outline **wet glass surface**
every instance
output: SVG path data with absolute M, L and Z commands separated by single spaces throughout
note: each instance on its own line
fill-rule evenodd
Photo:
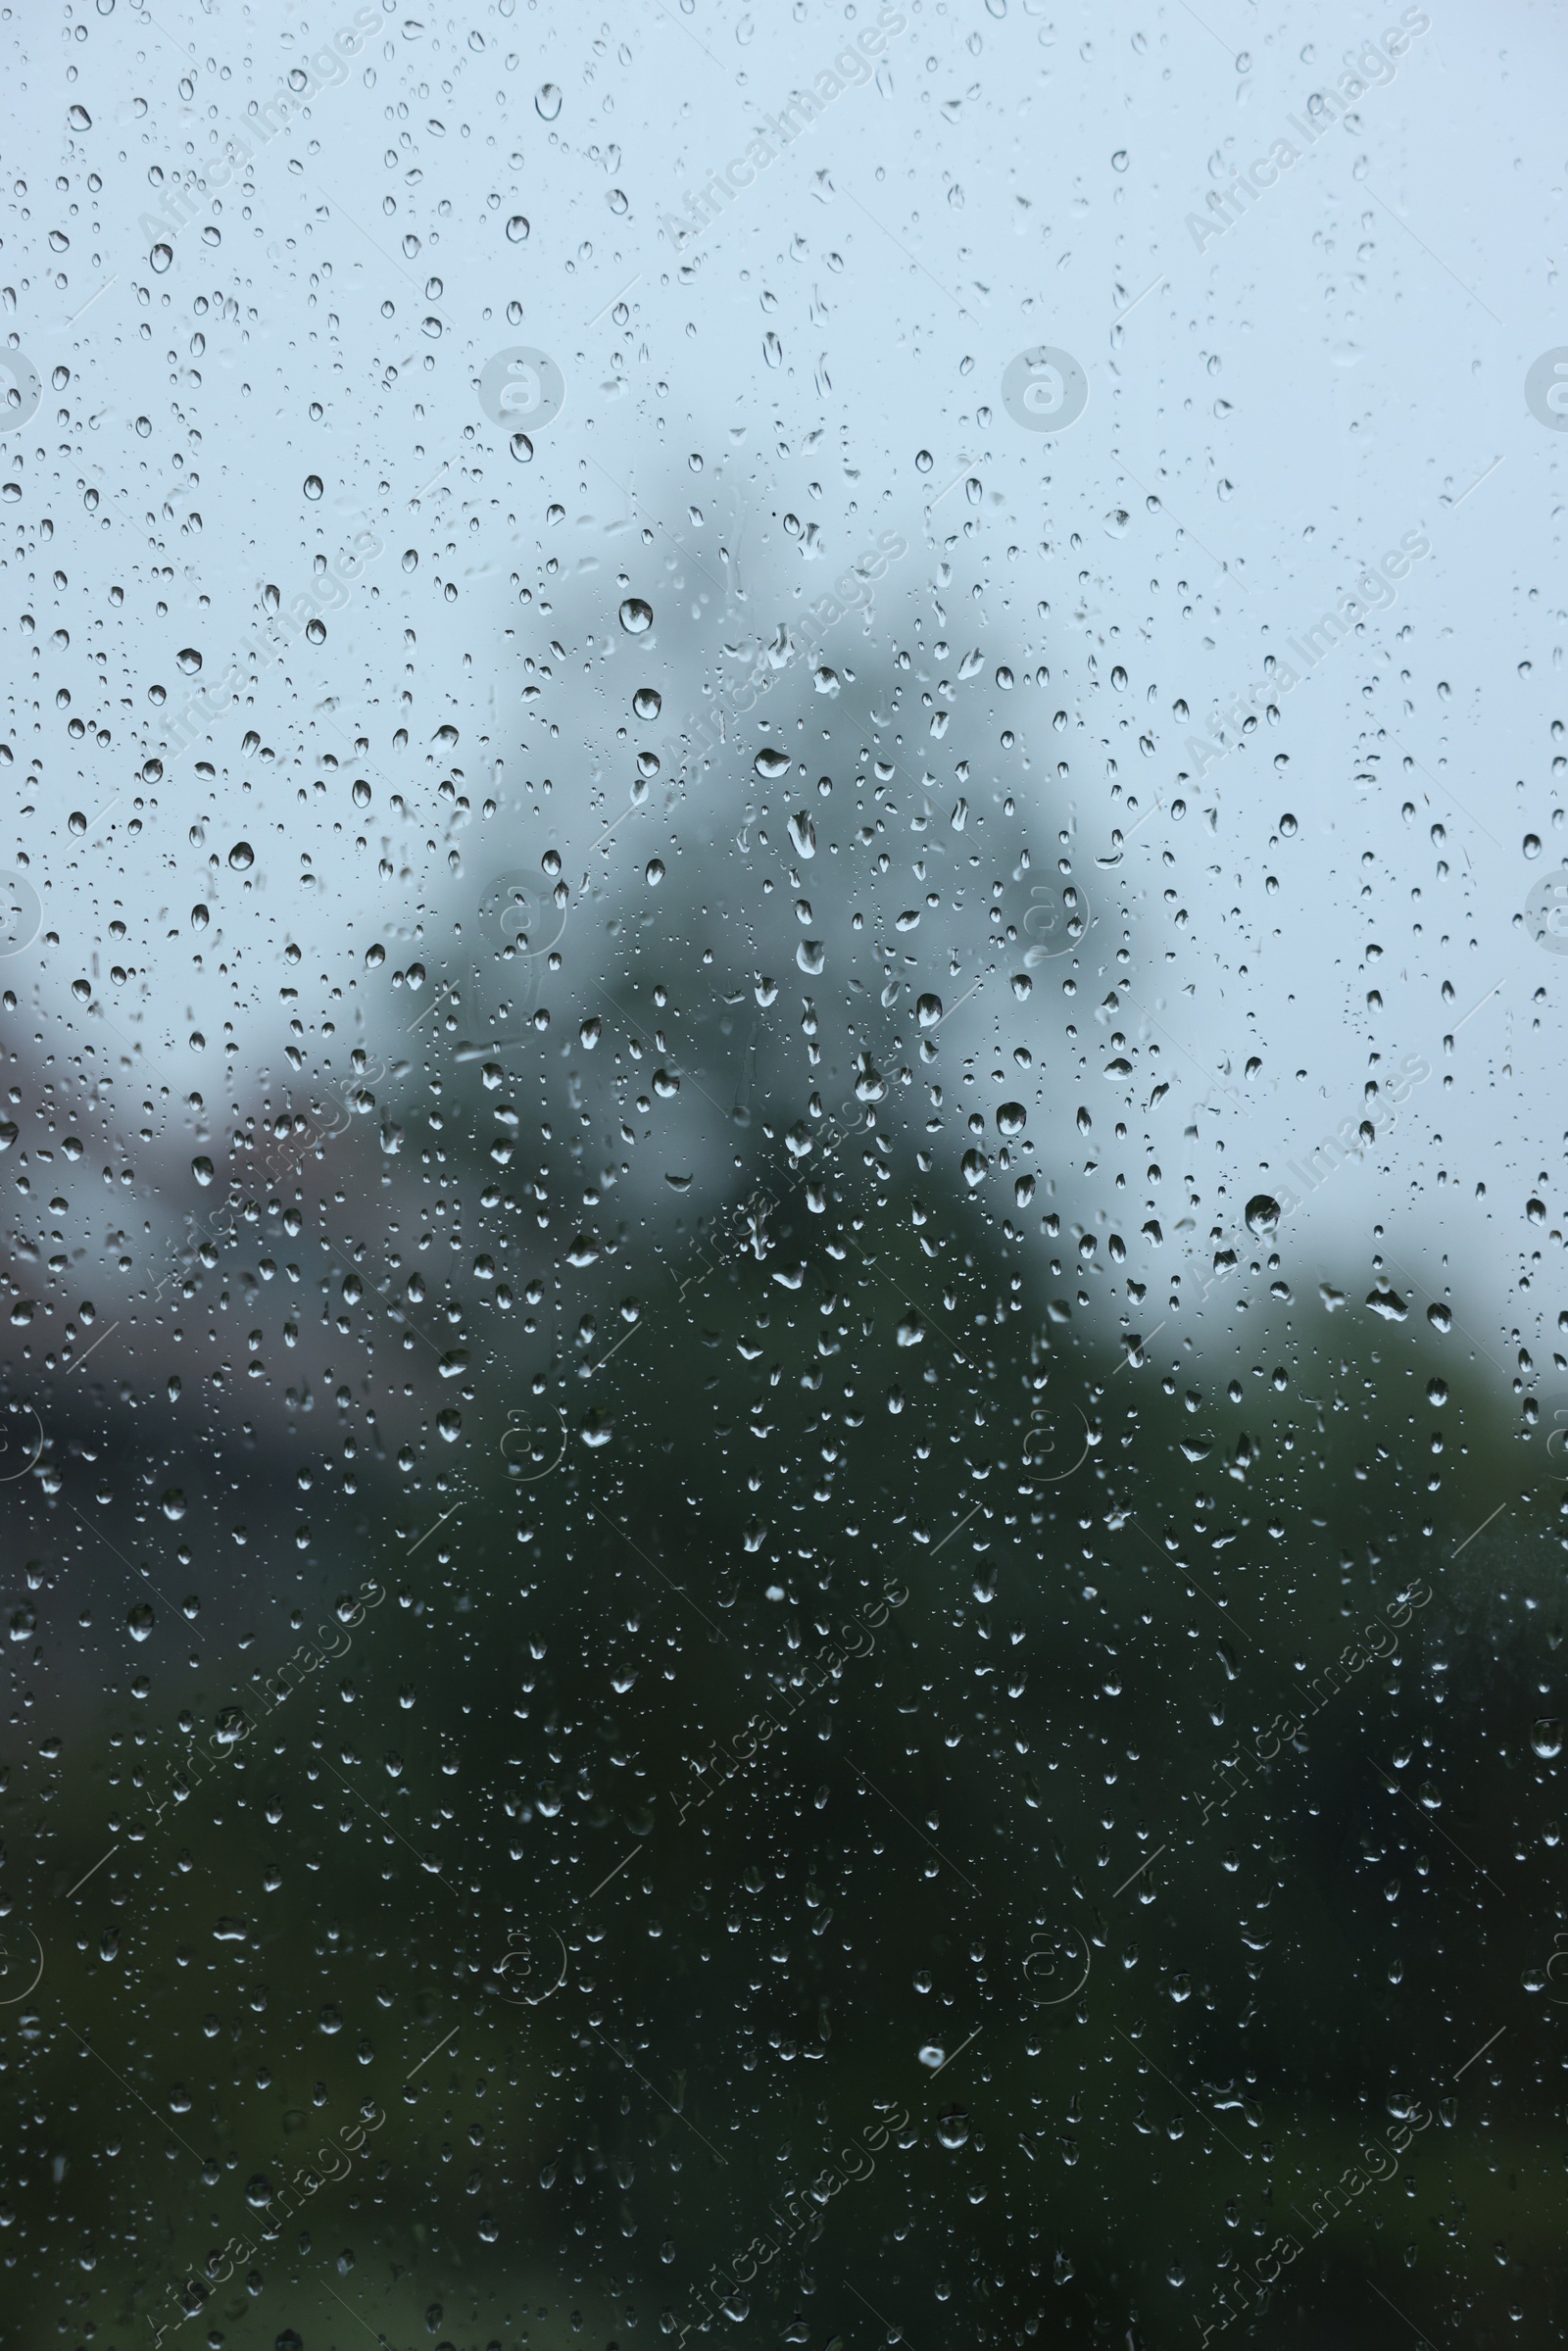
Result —
M 0 2333 L 88 2351 L 757 2347 L 1559 2342 L 1568 1923 L 1560 1857 L 1567 1317 L 1560 1073 L 1568 912 L 1560 536 L 1568 354 L 1556 269 L 1561 38 L 1544 11 L 1069 9 L 1049 0 L 422 6 L 52 3 L 0 17 L 8 97 L 0 403 L 6 711 L 0 738 L 0 1154 L 8 1312 L 0 1390 L 8 1676 L 0 1925 Z

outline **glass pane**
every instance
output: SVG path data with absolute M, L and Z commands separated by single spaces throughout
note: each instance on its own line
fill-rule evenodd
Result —
M 1557 1082 L 1568 896 L 1557 559 L 1568 353 L 1551 279 L 1557 61 L 1541 16 L 1064 10 L 1054 0 L 677 0 L 585 16 L 548 0 L 274 8 L 68 0 L 1 26 L 11 101 L 0 387 L 8 646 L 0 954 L 8 1339 L 0 1384 L 11 1690 L 0 1940 L 7 2305 L 19 2343 L 295 2351 L 373 2341 L 490 2351 L 713 2340 L 805 2346 L 1555 2341 L 1568 1925 L 1559 1885 L 1565 1340 Z

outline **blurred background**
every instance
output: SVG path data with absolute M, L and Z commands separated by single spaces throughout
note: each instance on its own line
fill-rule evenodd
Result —
M 252 9 L 72 4 L 4 20 L 10 99 L 0 373 L 7 661 L 0 967 L 9 1336 L 0 1387 L 9 1688 L 0 1915 L 0 2340 L 25 2346 L 629 2346 L 635 2334 L 858 2351 L 882 2344 L 1558 2342 L 1568 1936 L 1560 1859 L 1565 1363 L 1559 1088 L 1565 857 L 1555 114 L 1562 30 L 1544 12 L 1065 11 L 1043 0 L 790 9 Z

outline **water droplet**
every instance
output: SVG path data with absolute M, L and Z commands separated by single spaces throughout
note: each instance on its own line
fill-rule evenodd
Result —
M 1447 1401 L 1449 1392 L 1447 1384 L 1442 1377 L 1434 1376 L 1428 1382 L 1426 1392 L 1428 1401 L 1436 1406 L 1441 1406 Z
M 187 1503 L 181 1489 L 170 1488 L 161 1498 L 161 1507 L 167 1519 L 176 1523 L 186 1515 Z
M 1370 1293 L 1366 1300 L 1367 1307 L 1385 1321 L 1402 1322 L 1407 1316 L 1407 1307 L 1391 1289 Z
M 321 478 L 315 474 L 310 474 L 305 479 L 303 486 L 304 494 L 308 501 L 317 502 L 323 496 L 323 484 Z
M 526 240 L 530 232 L 530 224 L 526 217 L 519 214 L 511 217 L 506 225 L 506 234 L 509 240 L 514 243 L 519 243 Z
M 1452 1327 L 1452 1311 L 1446 1302 L 1435 1301 L 1427 1308 L 1427 1318 L 1431 1326 L 1441 1333 L 1446 1333 Z
M 255 861 L 253 850 L 247 842 L 242 840 L 235 843 L 228 854 L 228 863 L 231 868 L 238 871 L 250 870 Z
M 178 652 L 176 656 L 177 664 L 184 674 L 191 675 L 199 673 L 203 665 L 201 654 L 195 648 L 187 647 Z
M 1280 1204 L 1272 1196 L 1259 1194 L 1248 1201 L 1245 1213 L 1248 1227 L 1256 1237 L 1263 1238 L 1272 1235 L 1278 1226 L 1281 1214 Z
M 662 698 L 657 690 L 645 687 L 637 690 L 633 698 L 633 712 L 642 720 L 648 721 L 658 718 L 662 710 Z
M 85 833 L 87 820 L 84 813 L 79 811 L 74 811 L 69 816 L 68 823 L 70 832 L 74 836 L 78 837 Z
M 642 598 L 632 597 L 621 602 L 618 613 L 620 625 L 629 636 L 641 636 L 653 625 L 654 615 L 651 606 Z
M 963 1153 L 961 1168 L 965 1181 L 971 1189 L 977 1187 L 984 1179 L 988 1171 L 989 1162 L 985 1154 L 973 1148 Z
M 656 857 L 648 861 L 645 871 L 645 877 L 650 887 L 657 887 L 662 882 L 666 869 L 662 860 Z
M 1286 812 L 1279 818 L 1279 830 L 1282 836 L 1287 838 L 1295 837 L 1298 830 L 1298 821 L 1293 813 Z
M 450 1444 L 457 1440 L 463 1425 L 461 1413 L 454 1407 L 448 1407 L 438 1416 L 437 1427 L 443 1439 Z
M 544 122 L 554 122 L 561 112 L 563 97 L 560 86 L 548 81 L 538 91 L 534 100 L 536 111 Z
M 1112 154 L 1111 161 L 1112 169 L 1118 172 L 1125 172 L 1128 167 L 1128 150 L 1117 150 Z
M 199 903 L 192 907 L 190 917 L 191 927 L 198 932 L 203 931 L 208 927 L 210 919 L 209 907 Z
M 1027 1110 L 1021 1102 L 1007 1102 L 1000 1105 L 996 1114 L 996 1122 L 1000 1133 L 1005 1137 L 1015 1136 L 1023 1132 L 1027 1119 Z
M 796 956 L 798 967 L 808 976 L 820 975 L 825 966 L 825 946 L 824 942 L 806 939 L 797 946 Z
M 172 245 L 165 241 L 158 241 L 152 245 L 149 255 L 150 266 L 156 273 L 164 273 L 171 268 L 173 258 Z
M 79 131 L 83 131 L 92 128 L 91 119 L 86 109 L 77 102 L 70 107 L 68 118 L 71 127 Z
M 768 329 L 764 335 L 763 342 L 763 354 L 766 365 L 775 368 L 781 365 L 783 356 L 782 343 L 774 330 Z
M 139 1642 L 149 1638 L 154 1628 L 155 1621 L 154 1612 L 150 1604 L 144 1601 L 136 1604 L 130 1609 L 127 1619 L 127 1625 L 133 1639 Z
M 205 1187 L 210 1186 L 214 1179 L 215 1171 L 213 1160 L 205 1155 L 197 1155 L 192 1162 L 192 1173 L 198 1185 Z
M 932 470 L 934 460 L 931 451 L 922 449 L 916 453 L 915 461 L 916 470 L 923 474 L 927 474 Z
M 1544 1759 L 1553 1759 L 1561 1752 L 1563 1738 L 1561 1721 L 1551 1718 L 1541 1718 L 1532 1725 L 1531 1744 L 1535 1754 Z
M 966 2144 L 969 2134 L 970 2117 L 960 2106 L 954 2105 L 942 2110 L 937 2119 L 937 2134 L 941 2143 L 946 2147 L 955 2149 Z
M 899 1322 L 896 1329 L 896 1342 L 902 1347 L 913 1347 L 923 1343 L 926 1327 L 919 1313 L 911 1308 Z
M 926 993 L 917 998 L 916 1012 L 919 1027 L 923 1030 L 933 1028 L 940 1023 L 943 1016 L 942 999 L 934 994 Z
M 1524 836 L 1523 853 L 1527 859 L 1534 859 L 1540 856 L 1542 849 L 1542 843 L 1539 836 L 1531 833 Z
M 768 780 L 775 779 L 788 771 L 790 764 L 789 755 L 773 746 L 764 746 L 756 756 L 754 762 L 754 771 L 759 777 Z
M 509 443 L 510 453 L 514 461 L 523 464 L 531 463 L 534 456 L 534 445 L 528 434 L 519 430 L 511 435 Z

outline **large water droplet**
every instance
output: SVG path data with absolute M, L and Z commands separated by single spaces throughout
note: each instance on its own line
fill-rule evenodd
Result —
M 628 635 L 639 636 L 644 633 L 653 625 L 654 615 L 651 606 L 641 598 L 629 597 L 620 604 L 618 614 L 620 625 Z
M 562 108 L 563 98 L 560 86 L 548 81 L 537 91 L 534 103 L 537 113 L 544 122 L 553 122 L 558 118 Z
M 255 863 L 254 851 L 248 843 L 242 840 L 235 843 L 228 854 L 228 863 L 231 868 L 238 871 L 248 871 Z
M 511 217 L 506 225 L 506 233 L 510 242 L 518 243 L 526 240 L 530 232 L 530 224 L 526 217 L 519 214 Z
M 1561 1722 L 1553 1718 L 1541 1718 L 1532 1725 L 1531 1743 L 1534 1752 L 1543 1759 L 1553 1759 L 1561 1752 L 1563 1738 Z
M 966 2144 L 969 2134 L 969 2115 L 959 2106 L 954 2105 L 942 2110 L 937 2119 L 937 2135 L 944 2146 L 955 2149 Z
M 1271 1195 L 1259 1194 L 1249 1200 L 1245 1211 L 1248 1227 L 1256 1236 L 1263 1239 L 1276 1231 L 1281 1215 L 1280 1204 Z
M 154 1612 L 150 1604 L 144 1601 L 136 1604 L 129 1611 L 127 1622 L 132 1638 L 139 1642 L 150 1637 L 155 1623 Z
M 657 690 L 645 687 L 637 690 L 633 698 L 633 708 L 635 715 L 646 721 L 656 719 L 662 711 L 662 698 Z
M 773 746 L 764 746 L 756 756 L 754 762 L 754 773 L 764 779 L 774 779 L 788 771 L 790 764 L 789 755 Z

